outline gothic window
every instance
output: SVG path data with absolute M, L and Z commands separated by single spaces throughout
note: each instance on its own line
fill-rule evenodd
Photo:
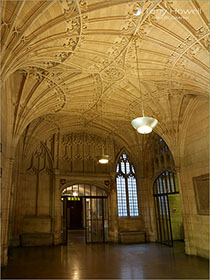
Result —
M 120 156 L 116 169 L 116 178 L 117 194 L 118 212 L 118 216 L 121 217 L 134 217 L 139 215 L 138 205 L 137 188 L 135 170 L 133 164 L 131 164 L 128 157 L 126 153 L 124 153 Z

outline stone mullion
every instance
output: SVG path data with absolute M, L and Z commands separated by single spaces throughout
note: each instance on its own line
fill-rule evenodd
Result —
M 52 165 L 53 163 L 53 168 L 59 169 L 59 165 L 60 161 L 59 163 L 60 148 L 61 144 L 60 146 L 60 134 L 59 132 L 53 135 L 53 137 L 52 155 L 52 161 L 53 159 Z
M 38 166 L 37 170 L 38 169 L 36 173 L 36 188 L 35 203 L 35 216 L 38 216 L 38 206 L 39 202 L 38 204 L 39 194 L 39 178 L 40 162 L 40 156 L 38 159 Z
M 73 138 L 71 133 L 71 137 L 70 135 L 71 139 L 70 147 L 71 153 L 70 166 L 70 172 L 74 171 L 73 170 Z
M 58 133 L 54 135 L 53 148 L 53 169 L 52 171 L 53 173 L 51 177 L 51 187 L 50 204 L 51 224 L 51 231 L 54 236 L 53 239 L 54 244 L 58 244 L 58 242 L 56 240 L 58 239 L 56 227 L 57 227 L 58 220 L 57 217 L 57 200 L 60 199 L 60 195 L 58 194 L 57 189 L 59 189 L 59 178 L 60 180 L 59 173 L 59 158 L 61 147 L 61 139 L 59 131 Z M 67 148 L 67 154 L 68 152 L 68 146 L 66 146 Z
M 54 204 L 54 186 L 53 175 L 51 172 L 50 177 L 50 196 L 49 200 L 50 198 L 49 209 L 49 213 L 51 217 L 51 232 L 53 232 L 54 224 L 54 206 L 53 208 Z
M 84 173 L 85 167 L 85 151 L 86 153 L 85 149 L 86 145 L 85 144 L 85 135 L 83 132 L 82 137 L 83 140 L 82 145 L 82 169 Z
M 126 192 L 126 197 L 127 211 L 127 216 L 130 217 L 129 201 L 128 186 L 128 178 L 126 173 L 124 177 L 125 182 Z M 125 166 L 125 171 L 126 169 L 126 164 Z M 125 162 L 124 163 L 125 165 Z
M 167 153 L 165 150 L 165 147 L 163 147 L 163 151 L 164 165 L 164 166 L 165 171 L 168 167 Z
M 95 157 L 96 153 L 96 149 L 95 140 L 93 146 L 94 147 L 93 150 L 93 154 Z M 96 162 L 94 159 L 94 173 L 96 173 Z

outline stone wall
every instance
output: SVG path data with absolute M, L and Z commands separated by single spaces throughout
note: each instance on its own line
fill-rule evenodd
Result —
M 109 189 L 109 227 L 110 241 L 119 242 L 119 231 L 146 231 L 147 241 L 156 241 L 156 221 L 154 208 L 153 189 L 154 180 L 163 169 L 175 170 L 175 165 L 170 150 L 159 150 L 156 142 L 158 138 L 157 134 L 146 148 L 142 160 L 140 155 L 134 157 L 137 176 L 137 181 L 139 197 L 140 217 L 135 219 L 117 219 L 117 205 L 115 175 L 115 165 L 117 157 L 124 146 L 111 139 L 85 133 L 76 133 L 62 134 L 58 132 L 37 144 L 35 150 L 31 150 L 30 141 L 27 145 L 28 149 L 24 150 L 22 137 L 17 150 L 15 164 L 13 172 L 12 193 L 13 194 L 10 212 L 10 246 L 18 245 L 17 239 L 21 240 L 23 245 L 61 244 L 61 210 L 60 196 L 62 189 L 61 179 L 65 179 L 68 184 L 81 183 L 90 183 Z M 193 182 L 193 178 L 208 173 L 208 114 L 207 105 L 202 105 L 199 109 L 200 113 L 190 120 L 183 146 L 183 155 L 181 159 L 181 171 L 178 175 L 180 188 L 185 235 L 186 253 L 207 257 L 208 253 L 208 216 L 198 214 L 197 212 Z M 96 156 L 101 154 L 102 148 L 114 158 L 110 165 L 102 166 L 97 163 Z M 109 181 L 108 188 L 103 182 Z M 162 142 L 160 146 L 164 147 L 166 143 Z
M 182 196 L 181 198 L 182 202 L 185 236 L 185 243 L 186 253 L 197 255 L 208 258 L 209 256 L 209 215 L 200 215 L 196 206 L 196 200 L 193 182 L 193 178 L 210 173 L 209 172 L 209 109 L 208 102 L 199 105 L 194 111 L 188 124 L 183 150 L 184 150 L 183 156 L 181 159 L 180 186 Z
M 24 148 L 24 137 L 20 140 L 17 157 L 21 159 L 18 166 L 15 166 L 15 171 L 14 175 L 21 173 L 20 176 L 13 176 L 14 180 L 14 193 L 18 195 L 18 190 L 22 191 L 20 196 L 14 197 L 13 206 L 11 213 L 15 213 L 17 209 L 22 209 L 15 214 L 15 219 L 11 214 L 10 219 L 10 246 L 18 245 L 29 246 L 41 245 L 60 244 L 62 239 L 61 237 L 62 223 L 61 218 L 62 214 L 61 193 L 64 188 L 71 185 L 81 183 L 91 184 L 106 189 L 108 195 L 109 209 L 109 240 L 115 242 L 119 242 L 119 230 L 126 230 L 131 231 L 144 230 L 144 216 L 134 219 L 129 219 L 118 221 L 117 214 L 117 205 L 115 175 L 115 161 L 117 157 L 122 149 L 121 145 L 108 137 L 104 138 L 96 135 L 92 135 L 85 133 L 75 133 L 63 134 L 57 133 L 49 137 L 44 141 L 37 143 L 36 148 L 32 151 L 29 142 Z M 112 156 L 112 162 L 107 165 L 102 165 L 97 163 L 97 156 L 101 154 L 103 150 Z
M 15 140 L 13 137 L 13 125 L 14 117 L 12 113 L 14 113 L 14 108 L 10 102 L 11 94 L 14 90 L 14 81 L 11 77 L 7 82 L 1 82 L 1 93 L 3 93 L 1 96 L 1 179 L 0 177 L 1 183 L 1 265 L 3 266 L 7 264 L 8 235 L 10 208 L 11 197 L 12 181 L 12 172 L 14 164 L 15 148 Z
M 144 230 L 144 223 L 143 219 L 135 218 L 119 218 L 118 220 L 119 228 L 119 232 L 129 231 L 133 232 L 131 231 L 139 231 Z
M 76 173 L 74 172 L 95 173 L 110 173 L 113 166 L 109 164 L 110 165 L 102 165 L 97 163 L 97 159 L 96 157 L 101 155 L 104 150 L 104 154 L 109 154 L 114 160 L 115 156 L 114 150 L 119 148 L 115 142 L 109 138 L 107 139 L 102 138 L 102 137 L 85 133 L 71 133 L 69 134 L 60 136 L 60 165 L 59 169 L 63 172 L 61 173 L 69 172 Z
M 183 222 L 182 215 L 181 205 L 180 198 L 180 194 L 171 194 L 173 195 L 168 195 L 168 199 L 170 208 L 170 215 L 172 231 L 173 238 L 174 242 L 176 240 L 184 240 Z

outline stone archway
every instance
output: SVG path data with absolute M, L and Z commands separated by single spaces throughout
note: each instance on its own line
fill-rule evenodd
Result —
M 68 186 L 63 189 L 61 198 L 63 206 L 62 227 L 62 239 L 64 244 L 68 243 L 69 230 L 74 229 L 83 229 L 85 234 L 85 241 L 88 243 L 103 242 L 107 242 L 109 238 L 108 235 L 108 201 L 107 192 L 103 189 L 91 184 L 86 184 L 76 184 Z

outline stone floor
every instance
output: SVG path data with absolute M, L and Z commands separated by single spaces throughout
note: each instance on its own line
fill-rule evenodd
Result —
M 70 238 L 67 246 L 47 247 L 14 248 L 9 250 L 9 259 L 8 266 L 2 270 L 2 279 L 65 279 L 158 279 L 173 279 L 177 278 L 182 279 L 209 279 L 208 260 L 193 256 L 186 256 L 184 253 L 184 242 L 175 242 L 174 248 L 168 247 L 163 245 L 150 243 L 146 244 L 134 244 L 130 245 L 112 244 L 85 244 L 82 232 L 75 231 L 70 233 Z

